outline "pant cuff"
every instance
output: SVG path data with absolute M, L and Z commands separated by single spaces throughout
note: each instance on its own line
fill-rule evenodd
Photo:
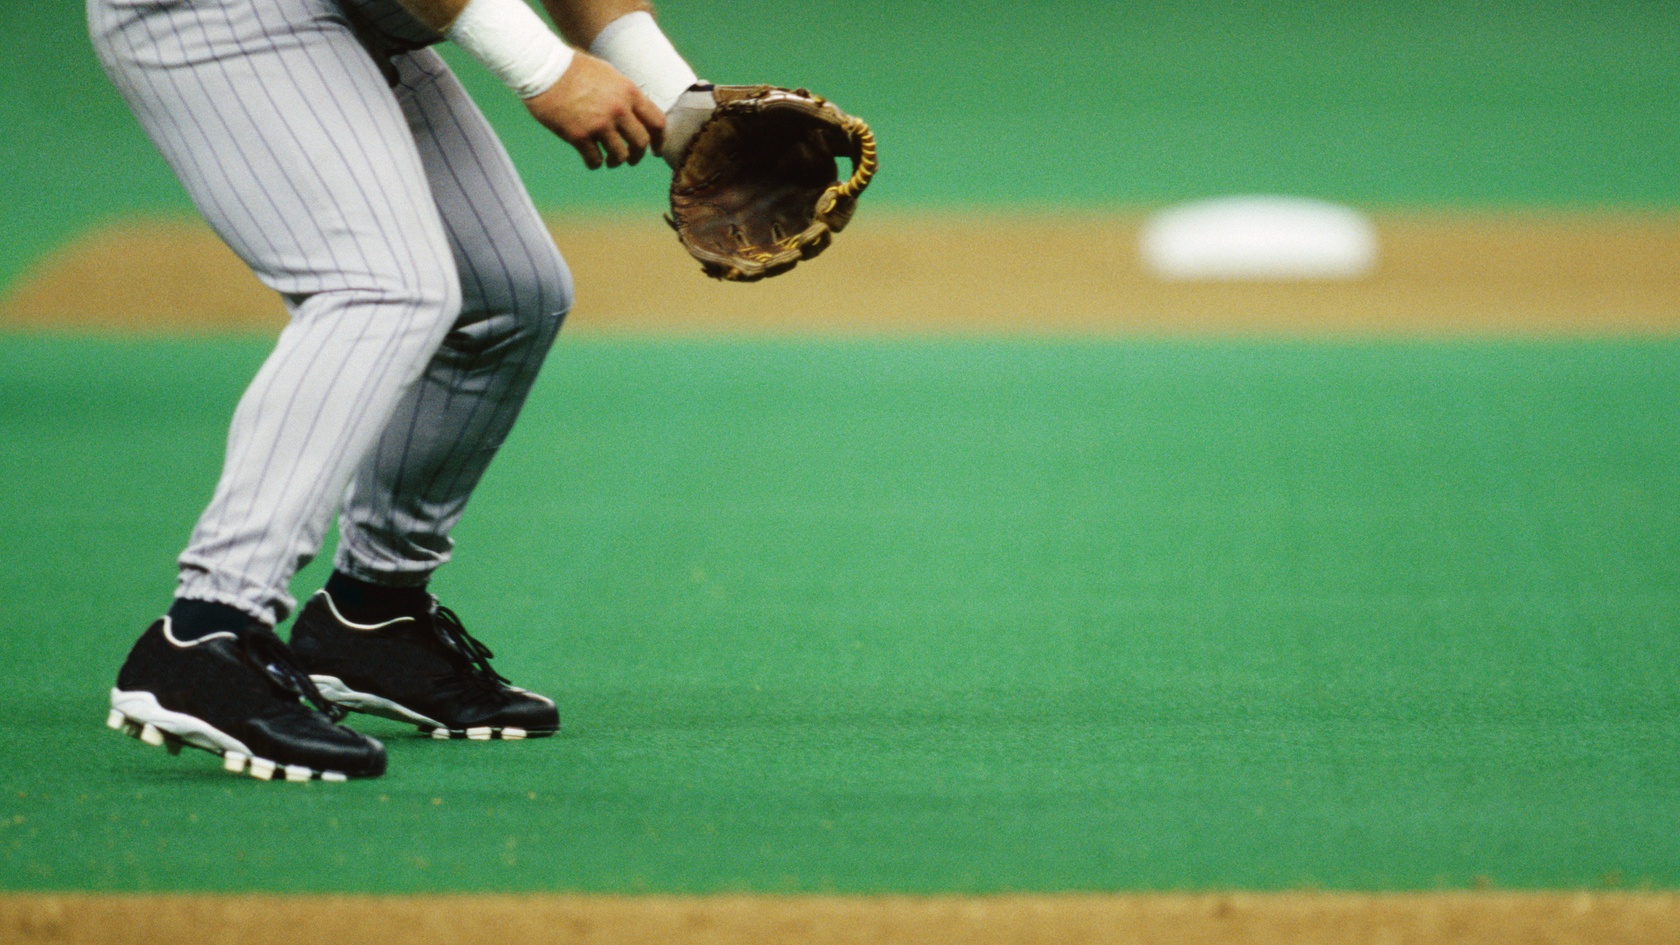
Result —
M 400 588 L 425 586 L 436 571 L 435 566 L 427 566 L 411 570 L 373 569 L 358 561 L 341 547 L 340 552 L 335 556 L 334 565 L 336 570 L 359 581 L 383 587 Z

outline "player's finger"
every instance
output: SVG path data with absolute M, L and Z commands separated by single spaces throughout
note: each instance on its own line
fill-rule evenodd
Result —
M 618 121 L 618 130 L 629 146 L 628 164 L 635 165 L 642 159 L 651 141 L 650 133 L 633 115 L 628 113 Z
M 606 163 L 609 168 L 615 168 L 625 163 L 629 156 L 630 147 L 615 127 L 609 127 L 597 133 L 596 140 L 606 152 Z
M 602 164 L 602 156 L 595 140 L 591 138 L 584 139 L 570 142 L 580 154 L 587 168 L 591 170 L 600 168 Z
M 639 91 L 633 100 L 632 109 L 635 117 L 649 133 L 649 144 L 656 152 L 663 149 L 665 117 L 655 104 Z

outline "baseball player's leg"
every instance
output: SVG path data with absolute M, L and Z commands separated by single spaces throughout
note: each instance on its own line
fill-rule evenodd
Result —
M 460 291 L 452 254 L 406 120 L 373 60 L 358 44 L 332 0 L 199 0 L 189 3 L 89 0 L 90 31 L 107 71 L 209 222 L 267 284 L 284 294 L 293 318 L 235 412 L 223 475 L 184 555 L 177 604 L 136 643 L 113 691 L 112 724 L 155 744 L 193 744 L 225 755 L 229 768 L 272 778 L 279 762 L 288 778 L 382 772 L 385 754 L 379 744 L 328 722 L 337 717 L 269 628 L 292 606 L 285 587 L 296 568 L 313 554 L 351 476 L 459 313 Z M 305 710 L 300 694 L 327 713 Z
M 445 63 L 429 49 L 397 57 L 400 99 L 410 123 L 454 252 L 463 292 L 462 314 L 356 475 L 340 520 L 341 538 L 335 564 L 340 571 L 367 582 L 387 586 L 420 586 L 450 557 L 450 534 L 473 490 L 516 419 L 574 296 L 569 272 L 498 138 Z
M 459 281 L 447 239 L 406 119 L 377 67 L 328 0 L 209 0 L 187 4 L 130 5 L 94 0 L 93 33 L 107 68 L 211 225 L 288 304 L 292 319 L 234 413 L 222 478 L 183 555 L 179 597 L 230 605 L 272 625 L 293 607 L 285 587 L 294 572 L 315 553 L 349 479 L 431 357 L 459 311 Z
M 397 56 L 398 90 L 449 234 L 463 286 L 463 312 L 354 479 L 340 522 L 340 541 L 333 578 L 304 608 L 292 633 L 293 645 L 324 693 L 348 706 L 416 723 L 438 737 L 520 737 L 552 733 L 560 723 L 552 701 L 508 686 L 482 660 L 477 664 L 458 655 L 474 651 L 458 621 L 425 591 L 426 580 L 451 555 L 450 531 L 516 418 L 572 300 L 570 275 L 498 139 L 443 61 L 429 50 Z M 436 680 L 459 675 L 478 685 L 439 685 Z M 461 643 L 438 645 L 439 633 Z

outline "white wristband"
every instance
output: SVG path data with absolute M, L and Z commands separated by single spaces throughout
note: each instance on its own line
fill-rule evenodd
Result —
M 523 0 L 470 0 L 443 35 L 464 49 L 522 98 L 530 98 L 550 88 L 572 63 L 574 53 Z
M 680 55 L 649 13 L 638 11 L 619 17 L 603 28 L 590 45 L 590 52 L 609 63 L 629 79 L 663 112 L 669 112 L 683 92 L 698 81 L 696 73 Z

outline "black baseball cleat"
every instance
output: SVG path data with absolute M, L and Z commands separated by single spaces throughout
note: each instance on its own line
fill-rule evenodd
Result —
M 345 713 L 322 697 L 284 644 L 267 628 L 255 623 L 239 632 L 217 631 L 192 639 L 177 638 L 170 616 L 154 622 L 133 646 L 112 692 L 108 726 L 175 755 L 186 745 L 222 756 L 225 770 L 263 779 L 342 781 L 354 777 L 377 777 L 386 771 L 386 754 L 381 742 L 334 723 Z
M 355 623 L 345 618 L 326 589 L 313 595 L 298 617 L 291 634 L 291 648 L 325 698 L 345 708 L 413 724 L 433 738 L 520 739 L 553 735 L 561 721 L 553 700 L 512 685 L 489 666 L 493 651 L 466 632 L 457 616 L 429 595 L 426 611 L 370 624 Z

